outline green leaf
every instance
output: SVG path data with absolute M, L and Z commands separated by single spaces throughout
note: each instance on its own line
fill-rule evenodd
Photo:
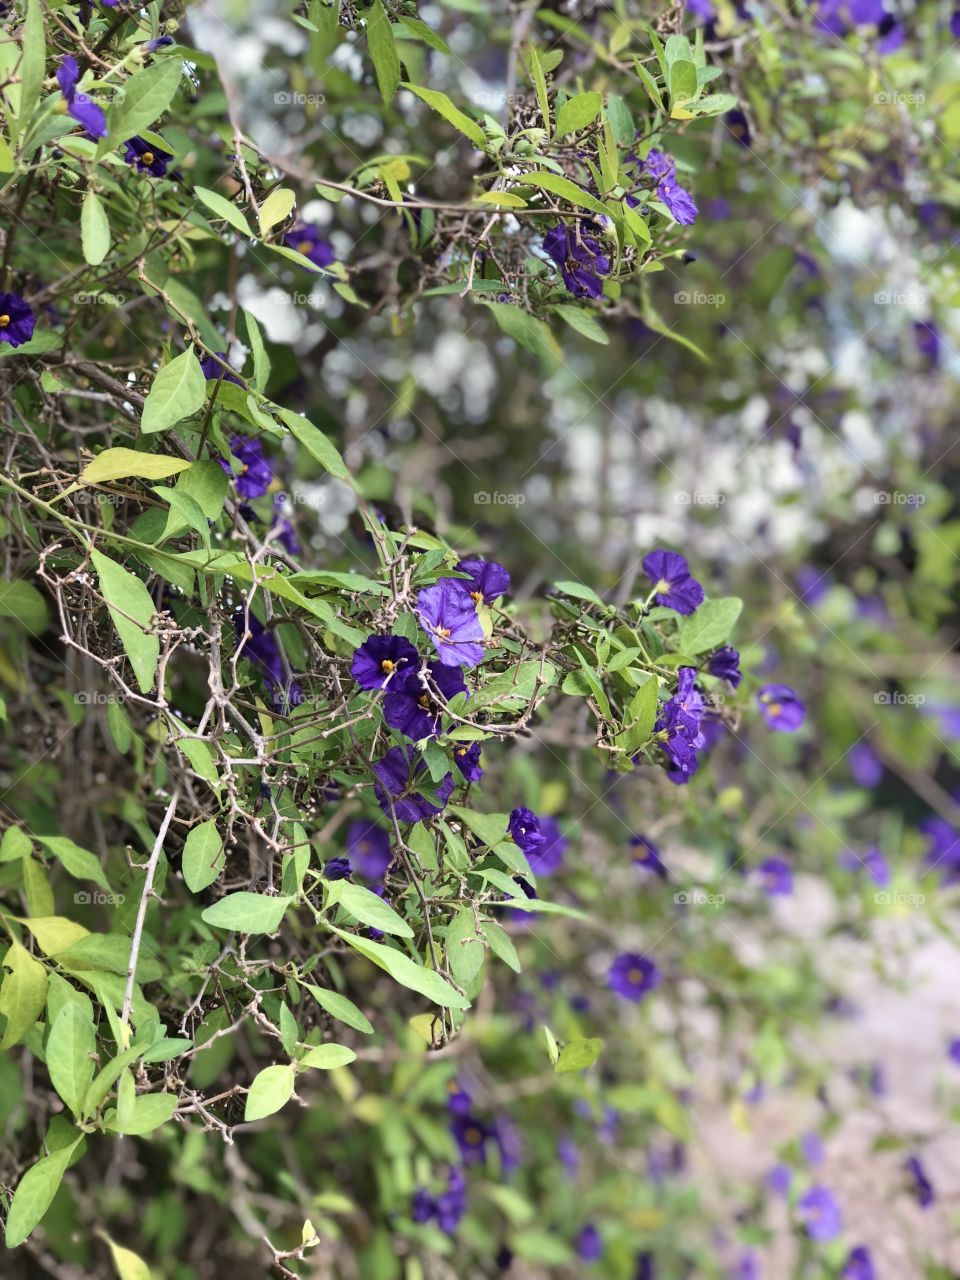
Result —
M 17 861 L 30 856 L 32 851 L 31 841 L 22 828 L 18 826 L 8 826 L 0 839 L 0 863 Z
M 271 366 L 264 343 L 260 328 L 254 316 L 247 310 L 243 310 L 244 321 L 246 326 L 249 344 L 253 358 L 254 372 L 251 381 L 256 390 L 262 391 L 269 378 Z
M 605 216 L 611 216 L 611 211 L 604 204 L 571 180 L 560 175 L 544 171 L 536 171 L 522 175 L 522 185 L 532 185 L 558 196 L 574 206 L 587 209 Z
M 189 830 L 183 850 L 182 867 L 183 876 L 191 892 L 199 893 L 217 879 L 223 867 L 222 840 L 214 820 L 210 819 Z
M 454 979 L 460 986 L 469 987 L 483 967 L 485 956 L 485 948 L 477 933 L 473 912 L 462 908 L 456 914 L 447 929 L 445 937 L 445 947 L 451 973 Z
M 276 1113 L 289 1101 L 293 1093 L 295 1076 L 293 1064 L 278 1064 L 264 1068 L 256 1075 L 251 1083 L 246 1100 L 244 1115 L 245 1122 L 252 1122 Z
M 357 1054 L 348 1047 L 334 1043 L 329 1043 L 310 1048 L 299 1061 L 300 1066 L 327 1070 L 334 1069 L 344 1066 L 356 1060 Z
M 486 922 L 480 927 L 493 953 L 516 973 L 520 973 L 522 969 L 521 963 L 515 947 L 508 934 L 498 924 L 491 922 Z
M 578 1038 L 563 1045 L 554 1064 L 554 1069 L 557 1074 L 581 1070 L 592 1065 L 598 1058 L 603 1047 L 603 1039 L 593 1038 Z
M 414 931 L 404 919 L 385 901 L 365 887 L 342 880 L 334 882 L 328 886 L 328 900 L 341 905 L 349 914 L 362 923 L 392 935 L 403 937 L 414 937 Z
M 27 0 L 25 21 L 23 30 L 22 53 L 19 70 L 20 82 L 19 121 L 22 130 L 27 130 L 39 99 L 45 74 L 46 62 L 45 32 L 41 0 Z
M 697 97 L 699 90 L 697 73 L 695 63 L 691 60 L 679 59 L 670 65 L 669 82 L 669 87 L 672 109 L 681 104 L 686 105 Z
M 345 480 L 349 479 L 350 474 L 341 455 L 327 437 L 306 418 L 288 409 L 279 408 L 278 413 L 283 422 L 287 425 L 294 436 L 320 465 L 333 476 Z
M 552 307 L 552 310 L 559 314 L 567 324 L 583 336 L 600 345 L 605 345 L 609 344 L 609 338 L 603 329 L 590 313 L 584 309 L 570 304 L 560 304 Z
M 693 614 L 685 618 L 679 630 L 677 644 L 679 651 L 685 654 L 697 655 L 724 643 L 729 637 L 742 609 L 742 600 L 735 596 L 704 601 Z
M 651 74 L 639 59 L 634 58 L 634 68 L 637 74 L 655 105 L 660 111 L 664 111 L 665 107 L 658 87 L 655 80 Z
M 178 1103 L 178 1097 L 171 1093 L 150 1093 L 134 1097 L 122 1114 L 118 1103 L 117 1113 L 105 1126 L 112 1131 L 134 1136 L 142 1136 L 150 1133 L 171 1118 L 175 1111 Z
M 120 1280 L 151 1280 L 150 1270 L 146 1262 L 136 1253 L 115 1243 L 111 1238 L 105 1237 L 111 1256 L 114 1267 Z
M 435 32 L 422 20 L 412 17 L 401 15 L 399 19 L 399 25 L 413 37 L 421 40 L 437 52 L 447 54 L 451 52 L 445 40 Z
M 12 940 L 3 960 L 4 975 L 0 993 L 0 1013 L 6 1017 L 6 1024 L 0 1046 L 0 1050 L 5 1050 L 22 1041 L 40 1017 L 46 1000 L 48 984 L 46 969 L 18 941 Z
M 29 634 L 40 635 L 47 629 L 49 616 L 46 600 L 37 588 L 25 581 L 0 581 L 0 616 L 15 619 Z
M 161 642 L 156 635 L 146 631 L 156 611 L 156 606 L 143 582 L 133 574 L 95 549 L 91 556 L 111 618 L 129 659 L 141 692 L 149 693 L 155 682 Z
M 163 430 L 196 413 L 204 406 L 206 395 L 206 380 L 192 348 L 188 349 L 159 369 L 145 400 L 141 421 L 141 432 L 154 433 Z
M 202 912 L 201 919 L 215 927 L 236 930 L 247 934 L 276 932 L 292 899 L 288 897 L 269 896 L 245 891 L 241 891 L 226 896 Z
M 249 239 L 254 239 L 254 234 L 244 215 L 232 202 L 213 190 L 198 186 L 194 189 L 196 194 L 200 199 L 215 216 L 226 221 L 236 230 Z
M 412 84 L 404 81 L 403 87 L 408 89 L 460 131 L 479 149 L 483 149 L 486 143 L 485 135 L 477 122 L 460 111 L 444 93 Z
M 377 80 L 383 102 L 390 103 L 400 79 L 400 61 L 391 25 L 383 6 L 381 0 L 374 0 L 373 6 L 366 13 L 366 30 L 368 47 L 373 61 Z
M 562 353 L 549 327 L 542 321 L 517 307 L 510 304 L 492 302 L 480 299 L 479 303 L 490 310 L 503 332 L 524 347 L 553 364 L 558 362 L 562 357 Z
M 151 66 L 130 77 L 123 86 L 123 96 L 110 110 L 108 116 L 109 136 L 100 143 L 97 154 L 102 155 L 117 143 L 147 130 L 170 105 L 180 83 L 183 63 L 178 54 L 156 60 Z
M 285 220 L 293 210 L 296 200 L 296 194 L 292 189 L 284 188 L 276 188 L 266 197 L 260 206 L 258 218 L 261 234 L 267 234 L 273 226 Z
M 14 1249 L 24 1242 L 43 1218 L 51 1204 L 73 1155 L 82 1138 L 77 1137 L 72 1143 L 42 1158 L 25 1173 L 18 1184 L 10 1208 L 5 1229 L 5 1242 L 8 1249 Z
M 555 132 L 556 138 L 561 138 L 568 134 L 584 128 L 595 121 L 601 110 L 603 99 L 599 92 L 592 91 L 575 95 L 563 103 L 557 114 Z
M 452 987 L 437 972 L 425 968 L 397 950 L 373 941 L 333 928 L 335 932 L 352 947 L 388 973 L 399 983 L 425 996 L 437 1005 L 464 1010 L 469 1007 L 469 1001 Z
M 91 880 L 98 884 L 108 893 L 113 892 L 98 858 L 91 852 L 81 847 L 69 838 L 60 836 L 36 836 L 36 840 L 46 848 L 60 861 L 69 874 L 75 878 Z
M 310 982 L 304 982 L 303 984 L 322 1008 L 333 1017 L 354 1029 L 365 1034 L 372 1034 L 375 1029 L 360 1009 L 346 997 L 337 992 L 327 988 L 322 988 Z
M 626 709 L 625 722 L 627 727 L 617 740 L 617 745 L 629 755 L 635 754 L 651 737 L 657 717 L 658 707 L 658 680 L 652 675 L 634 694 Z
M 528 48 L 528 53 L 531 75 L 541 112 L 544 127 L 549 137 L 551 126 L 548 91 L 544 68 L 539 52 L 535 46 L 531 45 Z
M 597 605 L 603 606 L 603 602 L 593 589 L 575 581 L 560 581 L 553 584 L 553 589 L 571 597 Z
M 216 462 L 210 459 L 203 459 L 190 464 L 188 468 L 180 474 L 175 487 L 177 492 L 190 498 L 200 510 L 205 520 L 217 520 L 221 514 L 229 491 L 229 482 L 223 468 Z
M 475 835 L 489 848 L 493 849 L 508 838 L 508 815 L 504 813 L 489 814 L 481 813 L 460 806 L 450 805 L 446 812 L 459 818 L 470 831 Z
M 153 480 L 164 479 L 197 464 L 191 464 L 189 460 L 162 455 L 144 453 L 131 449 L 118 447 L 105 450 L 84 466 L 77 480 L 85 484 L 98 484 L 114 480 L 135 477 Z
M 84 198 L 81 211 L 81 244 L 85 260 L 88 264 L 96 266 L 103 262 L 110 248 L 111 239 L 109 222 L 103 205 L 98 196 L 92 191 L 88 191 Z
M 95 1029 L 91 1019 L 75 1002 L 62 1006 L 50 1029 L 46 1047 L 46 1065 L 54 1088 L 76 1118 L 80 1118 L 85 1095 L 94 1075 L 94 1056 L 96 1049 Z

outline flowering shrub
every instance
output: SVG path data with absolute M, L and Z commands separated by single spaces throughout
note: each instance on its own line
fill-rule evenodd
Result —
M 666 277 L 694 262 L 692 235 L 727 218 L 712 187 L 762 130 L 803 173 L 823 167 L 809 135 L 827 109 L 804 88 L 808 57 L 841 103 L 866 34 L 874 61 L 898 53 L 909 33 L 884 9 L 821 4 L 783 21 L 792 38 L 776 49 L 764 15 L 702 2 L 654 13 L 639 4 L 479 5 L 314 0 L 266 18 L 199 5 L 54 5 L 22 0 L 2 16 L 0 374 L 3 385 L 0 879 L 4 1273 L 188 1277 L 234 1273 L 421 1279 L 454 1275 L 754 1276 L 769 1235 L 758 1202 L 788 1203 L 799 1275 L 873 1276 L 871 1248 L 848 1230 L 840 1194 L 823 1179 L 820 1131 L 779 1143 L 765 1189 L 686 1182 L 704 1064 L 722 1063 L 722 1097 L 742 1130 L 766 1093 L 799 1085 L 826 1098 L 824 1062 L 790 1040 L 839 1002 L 808 944 L 775 914 L 796 895 L 801 870 L 822 872 L 850 933 L 916 888 L 907 855 L 957 880 L 957 807 L 931 774 L 939 748 L 917 703 L 903 737 L 865 723 L 876 667 L 892 672 L 886 696 L 925 698 L 904 658 L 949 616 L 954 572 L 918 533 L 922 608 L 903 586 L 900 636 L 841 584 L 829 612 L 799 623 L 700 539 L 630 531 L 618 571 L 563 528 L 547 572 L 545 538 L 517 516 L 525 491 L 475 489 L 471 514 L 462 487 L 499 482 L 542 430 L 544 388 L 622 338 L 652 397 L 673 381 L 721 407 L 739 391 L 703 379 L 715 318 L 667 319 Z M 412 463 L 403 429 L 430 370 L 398 375 L 389 348 L 463 320 L 498 357 L 502 406 L 470 416 L 483 379 L 436 392 L 436 422 L 462 415 L 463 457 L 424 421 Z M 926 805 L 903 850 L 877 798 L 892 768 Z M 938 1194 L 915 1144 L 892 1138 L 902 1188 L 926 1211 Z M 768 306 L 794 270 L 816 283 L 821 268 L 789 248 L 753 282 Z M 910 337 L 925 380 L 942 362 L 940 327 L 928 315 Z M 903 142 L 897 111 L 863 143 L 872 158 Z M 835 794 L 820 743 L 837 741 L 853 783 Z M 497 103 L 485 101 L 487 43 L 503 52 Z M 781 405 L 795 458 L 807 399 Z M 840 124 L 828 139 L 833 165 L 847 159 L 859 144 Z M 234 24 L 258 47 L 259 81 L 243 82 L 244 48 Z M 439 445 L 458 461 L 458 477 L 441 483 L 430 453 Z M 871 1063 L 848 1081 L 863 1101 L 880 1089 Z M 785 825 L 815 792 L 814 827 Z M 891 502 L 878 562 L 903 515 Z M 828 591 L 816 573 L 796 600 Z

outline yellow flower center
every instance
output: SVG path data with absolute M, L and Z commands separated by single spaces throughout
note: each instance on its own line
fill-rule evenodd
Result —
M 395 665 L 390 659 L 384 659 L 381 663 L 381 669 L 384 673 L 389 674 L 395 670 Z
M 483 1140 L 483 1134 L 477 1127 L 470 1127 L 465 1132 L 465 1138 L 468 1144 L 472 1146 L 481 1144 Z
M 296 246 L 298 252 L 307 257 L 314 247 L 311 239 L 302 239 Z
M 782 705 L 779 703 L 773 703 L 769 705 L 769 710 L 772 716 L 777 717 L 782 713 Z
M 455 754 L 459 756 L 465 756 L 468 752 L 470 748 L 464 747 L 456 749 Z
M 628 972 L 628 979 L 632 984 L 640 983 L 643 978 L 642 972 L 639 968 L 633 967 Z
M 445 639 L 449 639 L 451 634 L 450 629 L 446 628 L 437 628 L 437 634 L 440 638 Z
M 418 702 L 421 707 L 425 709 L 429 708 L 430 704 L 430 700 L 428 695 L 425 693 L 419 696 Z
M 475 591 L 470 593 L 471 598 L 473 599 L 478 607 L 483 601 L 483 593 L 479 591 Z
M 0 316 L 0 327 L 4 327 L 8 326 L 10 322 L 10 315 L 5 313 Z
M 671 583 L 664 579 L 660 579 L 655 586 L 655 594 L 664 594 L 669 592 Z
M 148 150 L 142 154 L 142 162 L 147 165 L 153 163 L 155 159 L 154 153 Z

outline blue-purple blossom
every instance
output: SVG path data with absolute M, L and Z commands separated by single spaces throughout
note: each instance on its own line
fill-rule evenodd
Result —
M 842 1217 L 840 1209 L 832 1193 L 824 1185 L 815 1184 L 798 1201 L 798 1213 L 809 1236 L 819 1242 L 827 1242 L 839 1236 L 842 1230 Z
M 654 961 L 643 955 L 628 952 L 618 955 L 611 965 L 608 976 L 608 985 L 616 994 L 634 1003 L 639 1002 L 660 983 L 662 976 Z
M 861 740 L 851 747 L 846 756 L 847 766 L 852 777 L 859 786 L 870 788 L 877 786 L 883 779 L 884 769 L 882 761 L 875 750 L 867 740 Z
M 440 732 L 442 707 L 457 694 L 467 692 L 461 667 L 444 666 L 440 661 L 433 661 L 415 669 L 405 671 L 392 681 L 386 693 L 383 704 L 384 719 L 387 725 L 398 730 L 414 741 L 436 736 Z
M 404 637 L 389 634 L 384 636 L 372 634 L 355 650 L 351 666 L 351 674 L 361 688 L 368 690 L 388 688 L 397 680 L 415 669 L 420 660 L 417 650 L 411 642 Z
M 298 223 L 287 232 L 284 238 L 284 245 L 293 249 L 319 268 L 328 268 L 335 260 L 335 254 L 332 246 L 317 227 L 310 224 Z
M 569 845 L 569 841 L 555 818 L 549 816 L 536 819 L 543 842 L 527 854 L 531 869 L 537 877 L 550 875 L 556 872 L 561 865 L 566 851 Z
M 911 1180 L 910 1190 L 921 1207 L 927 1208 L 934 1203 L 935 1197 L 934 1189 L 918 1156 L 914 1155 L 906 1161 L 905 1168 Z
M 792 1170 L 788 1165 L 780 1163 L 771 1169 L 766 1178 L 766 1185 L 772 1193 L 784 1199 L 788 1197 L 792 1181 Z
M 495 1136 L 493 1130 L 487 1125 L 469 1112 L 463 1113 L 458 1112 L 452 1115 L 450 1123 L 450 1131 L 459 1149 L 462 1160 L 466 1164 L 482 1163 L 486 1157 L 486 1143 Z
M 241 609 L 235 616 L 235 624 L 241 655 L 260 667 L 266 677 L 271 690 L 275 706 L 281 710 L 299 706 L 304 699 L 299 681 L 288 677 L 279 645 L 273 631 L 266 628 L 253 613 L 245 614 Z M 248 635 L 245 640 L 245 621 Z
M 461 560 L 456 567 L 458 571 L 468 574 L 468 578 L 462 580 L 478 609 L 481 604 L 493 604 L 496 599 L 510 591 L 510 575 L 506 568 L 498 563 L 477 558 Z
M 398 820 L 410 823 L 417 823 L 440 812 L 445 806 L 454 787 L 453 777 L 449 772 L 437 783 L 433 782 L 421 757 L 411 747 L 395 746 L 371 766 L 377 780 L 374 786 L 375 795 L 384 813 L 389 815 L 392 809 Z
M 731 646 L 724 646 L 716 651 L 708 661 L 707 670 L 711 675 L 725 680 L 735 688 L 740 684 L 742 677 L 740 669 L 740 653 Z
M 724 122 L 728 131 L 737 143 L 746 148 L 750 146 L 752 139 L 749 123 L 745 114 L 740 109 L 736 108 L 724 114 Z
M 949 1057 L 956 1065 L 960 1066 L 960 1037 L 955 1037 L 949 1043 L 947 1052 Z
M 214 381 L 221 378 L 226 382 L 231 382 L 239 386 L 243 385 L 241 381 L 232 370 L 226 359 L 226 352 L 218 352 L 214 355 L 206 355 L 200 362 L 201 371 L 207 381 Z
M 82 125 L 88 136 L 95 140 L 107 136 L 108 131 L 104 111 L 90 98 L 76 89 L 81 73 L 76 59 L 71 56 L 66 56 L 61 61 L 57 71 L 56 77 L 67 107 L 68 114 Z
M 290 557 L 299 556 L 302 550 L 291 521 L 283 512 L 284 504 L 284 495 L 278 493 L 274 499 L 274 522 L 271 528 L 271 533 L 275 540 L 281 544 Z
M 578 1256 L 582 1262 L 589 1264 L 600 1260 L 603 1255 L 603 1242 L 598 1228 L 593 1223 L 588 1223 L 583 1226 L 578 1236 L 576 1245 Z
M 634 860 L 636 864 L 653 873 L 662 879 L 666 879 L 668 874 L 666 867 L 662 860 L 658 847 L 648 837 L 638 834 L 630 838 L 630 843 L 634 851 Z
M 655 724 L 655 738 L 666 755 L 671 767 L 667 775 L 675 782 L 684 783 L 695 773 L 700 763 L 697 752 L 707 744 L 701 727 L 705 706 L 703 697 L 695 687 L 696 670 L 683 666 L 677 673 L 678 680 L 676 693 L 664 706 Z
M 915 345 L 918 352 L 926 361 L 935 366 L 939 361 L 941 341 L 939 327 L 931 320 L 929 321 L 914 321 L 913 328 Z
M 0 296 L 0 342 L 6 342 L 15 348 L 29 341 L 35 329 L 36 320 L 33 310 L 21 296 L 15 293 L 3 292 Z
M 679 553 L 659 548 L 647 554 L 643 561 L 643 572 L 654 584 L 654 599 L 657 604 L 674 609 L 678 614 L 691 615 L 704 600 L 703 587 L 691 576 L 686 558 Z
M 453 1115 L 469 1115 L 472 1102 L 471 1096 L 458 1079 L 454 1077 L 447 1082 L 448 1098 L 448 1112 Z
M 469 744 L 462 744 L 454 749 L 454 762 L 464 779 L 468 782 L 475 782 L 480 780 L 483 775 L 483 770 L 480 762 L 482 747 L 481 742 L 474 742 Z
M 481 662 L 484 656 L 484 631 L 476 610 L 476 605 L 463 581 L 443 577 L 435 584 L 421 590 L 418 595 L 416 612 L 421 625 L 429 636 L 438 652 L 440 662 L 446 665 L 472 667 Z
M 351 878 L 353 869 L 348 858 L 341 856 L 336 856 L 329 859 L 324 863 L 322 874 L 326 880 L 333 881 Z
M 805 704 L 796 691 L 789 686 L 782 684 L 770 684 L 761 688 L 757 695 L 759 708 L 768 729 L 784 732 L 794 732 L 802 726 L 805 716 Z
M 653 181 L 653 196 L 667 208 L 677 223 L 684 225 L 694 224 L 698 214 L 698 209 L 690 193 L 676 182 L 676 162 L 668 155 L 656 149 L 651 149 L 642 164 L 641 179 Z
M 361 818 L 353 820 L 347 829 L 346 838 L 347 853 L 352 864 L 363 878 L 372 882 L 381 882 L 393 858 L 393 854 L 390 835 L 383 827 L 366 819 Z
M 156 177 L 165 177 L 169 163 L 173 159 L 173 155 L 139 136 L 134 136 L 126 141 L 124 159 L 140 173 L 147 172 Z
M 238 496 L 244 499 L 251 499 L 259 497 L 266 493 L 273 480 L 273 473 L 263 453 L 263 444 L 259 438 L 237 435 L 232 438 L 230 445 L 231 453 L 242 463 L 239 472 L 234 476 L 229 462 L 221 457 L 217 459 L 226 474 L 233 478 Z
M 815 1167 L 821 1164 L 824 1159 L 824 1151 L 822 1139 L 817 1132 L 808 1132 L 800 1137 L 800 1148 L 804 1158 L 810 1166 Z
M 792 893 L 793 885 L 793 879 L 791 867 L 785 860 L 775 857 L 770 857 L 760 864 L 758 868 L 765 893 L 769 896 L 784 896 Z
M 890 883 L 891 875 L 888 863 L 876 846 L 870 846 L 862 855 L 858 855 L 852 850 L 846 849 L 841 852 L 839 860 L 844 869 L 855 872 L 866 871 L 875 884 L 880 888 Z
M 556 1149 L 558 1161 L 563 1167 L 568 1177 L 572 1180 L 577 1180 L 580 1164 L 580 1153 L 577 1145 L 573 1138 L 565 1134 L 558 1139 Z
M 544 844 L 544 836 L 540 828 L 540 823 L 532 811 L 527 808 L 520 806 L 511 811 L 508 822 L 508 830 L 511 838 L 525 854 L 533 854 Z
M 168 35 L 164 35 L 146 42 L 143 46 L 144 51 L 148 53 L 153 53 L 161 48 L 169 46 L 175 43 L 174 38 Z
M 840 1280 L 875 1280 L 875 1272 L 869 1252 L 866 1246 L 861 1245 L 851 1249 L 845 1261 Z
M 610 258 L 605 248 L 595 234 L 589 234 L 600 229 L 591 222 L 583 220 L 575 224 L 560 224 L 547 231 L 543 241 L 543 250 L 553 259 L 560 271 L 566 288 L 574 297 L 598 299 L 603 291 L 602 277 L 610 273 Z
M 425 1223 L 433 1219 L 441 1230 L 451 1235 L 456 1229 L 466 1210 L 467 1183 L 462 1171 L 455 1166 L 451 1166 L 449 1172 L 445 1191 L 434 1197 L 426 1188 L 418 1188 L 414 1193 L 411 1212 L 414 1222 Z

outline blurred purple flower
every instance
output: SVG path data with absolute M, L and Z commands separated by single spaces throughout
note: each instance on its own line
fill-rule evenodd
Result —
M 82 126 L 89 137 L 95 140 L 107 136 L 108 131 L 104 112 L 92 99 L 76 90 L 80 77 L 80 69 L 76 59 L 71 56 L 65 56 L 61 61 L 57 70 L 56 77 L 66 104 L 68 113 Z
M 809 1236 L 819 1242 L 827 1242 L 836 1238 L 842 1232 L 842 1216 L 838 1204 L 829 1189 L 821 1185 L 813 1185 L 798 1201 L 798 1212 Z
M 351 822 L 346 834 L 346 849 L 352 863 L 360 875 L 371 882 L 381 882 L 393 858 L 393 852 L 389 833 L 382 827 L 367 819 L 359 818 Z
M 771 684 L 762 687 L 757 694 L 759 708 L 768 729 L 784 732 L 794 732 L 802 726 L 805 716 L 805 704 L 794 689 L 784 684 Z
M 654 961 L 645 956 L 635 953 L 622 953 L 615 958 L 609 971 L 608 984 L 616 994 L 632 1002 L 639 1002 L 661 982 L 662 976 Z
M 762 878 L 762 882 L 765 893 L 769 896 L 784 896 L 792 893 L 793 885 L 793 878 L 791 868 L 785 860 L 776 857 L 772 857 L 767 859 L 759 865 L 758 870 Z
M 630 844 L 634 850 L 634 860 L 637 865 L 654 873 L 662 879 L 667 879 L 667 870 L 662 860 L 658 847 L 647 837 L 638 834 L 630 838 Z
M 284 243 L 286 247 L 293 249 L 305 257 L 318 268 L 328 268 L 335 260 L 335 254 L 332 246 L 319 229 L 311 224 L 297 223 L 284 235 Z
M 445 806 L 454 787 L 454 780 L 448 772 L 439 783 L 433 783 L 427 771 L 424 761 L 409 747 L 395 746 L 371 766 L 377 780 L 374 786 L 375 795 L 384 813 L 389 815 L 392 807 L 398 820 L 410 823 L 417 823 L 440 812 Z
M 875 1280 L 875 1272 L 869 1252 L 866 1246 L 856 1246 L 848 1253 L 841 1275 L 841 1280 Z

